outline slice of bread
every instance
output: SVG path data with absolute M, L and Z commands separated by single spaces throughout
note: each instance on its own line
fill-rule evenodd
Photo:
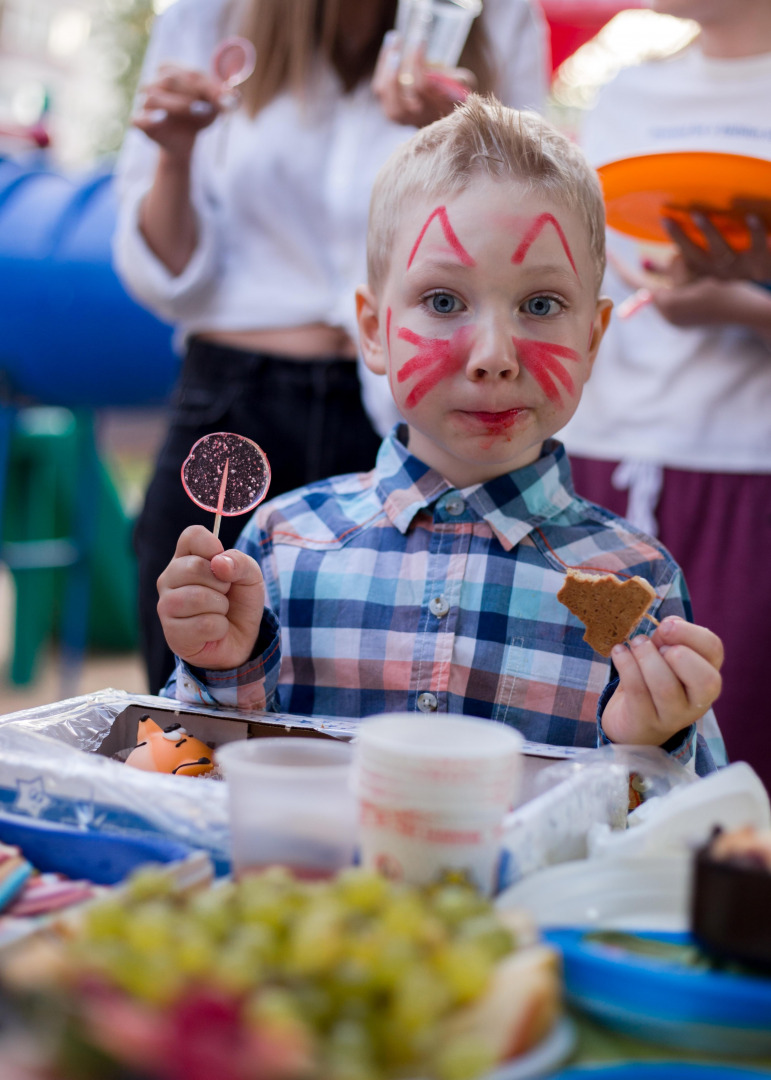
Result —
M 656 597 L 656 592 L 646 580 L 638 576 L 623 580 L 610 573 L 605 574 L 589 573 L 570 568 L 556 598 L 585 624 L 584 640 L 602 656 L 609 656 L 614 645 L 626 640 Z
M 504 1062 L 532 1048 L 547 1035 L 560 1015 L 562 990 L 560 956 L 553 947 L 539 943 L 517 951 L 503 958 L 496 966 L 489 988 L 483 997 L 455 1014 L 446 1024 L 445 1033 L 448 1038 L 470 1034 L 482 1036 L 497 1062 Z

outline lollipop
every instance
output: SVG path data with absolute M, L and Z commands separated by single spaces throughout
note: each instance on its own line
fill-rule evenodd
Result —
M 223 112 L 220 122 L 219 144 L 217 150 L 217 157 L 220 163 L 224 161 L 227 145 L 228 129 L 227 118 L 229 113 L 238 105 L 239 97 L 235 90 L 253 73 L 256 63 L 256 51 L 251 41 L 241 37 L 232 37 L 224 40 L 217 46 L 211 61 L 213 75 L 223 84 L 224 92 L 220 98 L 220 102 Z
M 181 472 L 183 485 L 188 495 L 197 506 L 215 513 L 213 535 L 218 536 L 222 516 L 235 516 L 252 510 L 265 498 L 270 481 L 270 465 L 262 449 L 254 441 L 236 434 L 219 432 L 204 436 L 195 443 L 183 464 Z
M 212 71 L 228 90 L 232 90 L 243 83 L 253 72 L 256 62 L 256 52 L 254 46 L 250 40 L 240 37 L 232 37 L 224 40 L 217 47 L 212 58 Z

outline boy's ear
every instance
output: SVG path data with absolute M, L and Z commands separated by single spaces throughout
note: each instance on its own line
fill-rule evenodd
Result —
M 613 306 L 612 300 L 607 297 L 599 297 L 597 301 L 590 342 L 588 356 L 590 364 L 590 369 L 593 366 L 600 344 L 608 326 Z
M 355 293 L 357 318 L 361 351 L 364 360 L 368 368 L 375 374 L 386 374 L 386 358 L 380 331 L 380 321 L 376 297 L 368 285 L 362 285 L 357 288 Z

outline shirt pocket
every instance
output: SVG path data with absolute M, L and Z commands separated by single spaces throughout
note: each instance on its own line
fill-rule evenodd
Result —
M 609 678 L 609 663 L 588 648 L 575 655 L 566 653 L 564 643 L 564 626 L 539 626 L 525 636 L 513 636 L 506 649 L 493 718 L 527 729 L 527 737 L 543 742 L 555 741 L 554 723 L 595 724 L 597 701 Z

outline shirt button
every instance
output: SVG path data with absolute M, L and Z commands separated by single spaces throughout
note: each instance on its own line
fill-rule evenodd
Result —
M 424 713 L 436 711 L 438 707 L 438 701 L 436 695 L 430 692 L 424 692 L 419 694 L 417 700 L 418 709 Z
M 437 596 L 429 601 L 429 609 L 433 615 L 440 619 L 448 613 L 450 606 L 444 596 Z
M 451 496 L 446 500 L 444 505 L 446 512 L 453 516 L 457 516 L 463 513 L 465 509 L 465 503 L 463 499 L 458 496 Z

